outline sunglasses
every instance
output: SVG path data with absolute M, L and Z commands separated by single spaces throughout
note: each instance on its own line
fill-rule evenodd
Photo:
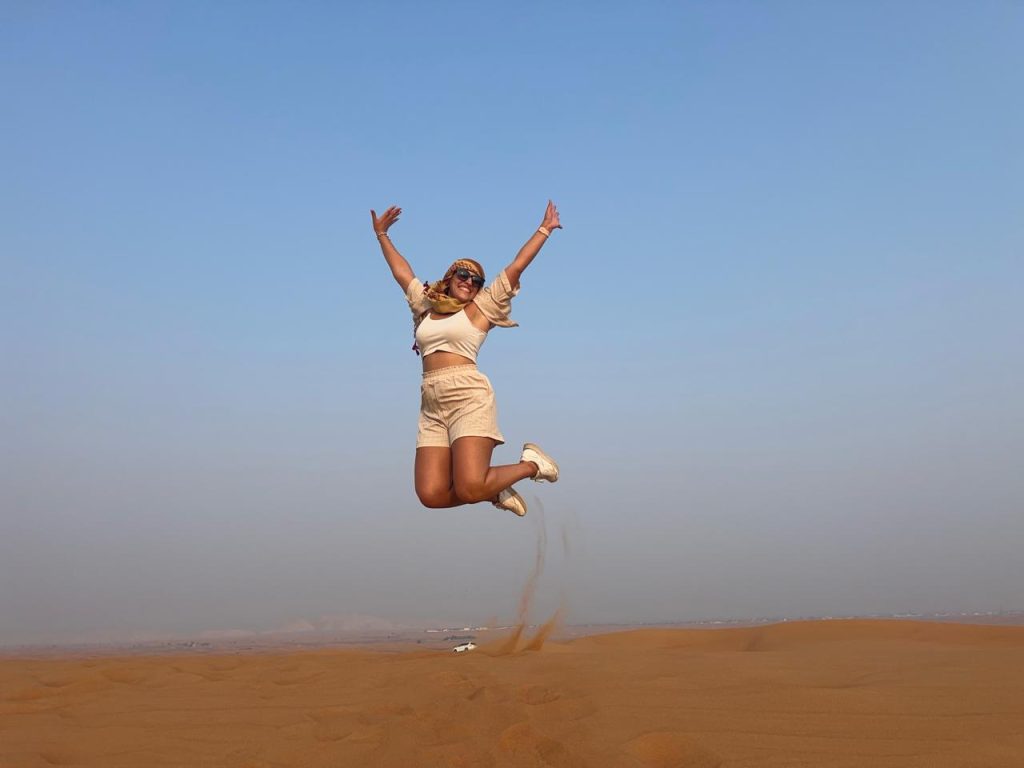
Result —
M 472 284 L 478 288 L 480 288 L 484 285 L 485 279 L 465 268 L 459 268 L 455 270 L 455 275 L 462 280 L 471 280 Z

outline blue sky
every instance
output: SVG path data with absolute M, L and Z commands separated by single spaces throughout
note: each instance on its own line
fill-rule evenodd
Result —
M 436 278 L 454 257 L 472 256 L 495 275 L 538 224 L 549 196 L 559 204 L 564 224 L 526 274 L 513 314 L 522 327 L 492 332 L 479 361 L 496 387 L 506 445 L 495 458 L 512 462 L 518 442 L 538 441 L 561 461 L 562 482 L 523 490 L 542 503 L 549 532 L 566 531 L 573 543 L 568 557 L 553 546 L 538 611 L 567 595 L 571 622 L 884 611 L 1020 609 L 1023 456 L 1024 114 L 1021 92 L 1023 11 L 1019 3 L 716 3 L 418 4 L 8 3 L 0 7 L 1 163 L 2 506 L 0 512 L 0 643 L 124 633 L 270 628 L 302 617 L 360 612 L 411 621 L 512 615 L 541 523 L 508 519 L 485 505 L 447 511 L 419 509 L 411 484 L 419 376 L 408 313 L 372 238 L 368 208 L 404 207 L 393 239 L 422 278 Z

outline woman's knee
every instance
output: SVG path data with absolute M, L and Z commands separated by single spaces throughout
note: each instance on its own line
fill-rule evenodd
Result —
M 469 478 L 460 477 L 455 479 L 454 484 L 455 495 L 464 502 L 469 503 L 475 503 L 487 500 L 488 496 L 485 487 L 485 483 L 483 478 L 477 478 L 473 477 Z
M 423 487 L 417 486 L 416 491 L 418 497 L 422 505 L 428 508 L 443 508 L 451 506 L 451 492 L 449 488 L 433 487 Z

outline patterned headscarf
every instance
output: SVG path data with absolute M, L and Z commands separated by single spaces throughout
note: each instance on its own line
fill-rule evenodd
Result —
M 451 281 L 457 269 L 464 268 L 484 280 L 485 274 L 483 268 L 479 263 L 471 259 L 457 259 L 448 269 L 442 279 L 424 287 L 424 293 L 431 302 L 434 312 L 441 314 L 453 314 L 463 309 L 468 302 L 462 302 L 447 294 Z

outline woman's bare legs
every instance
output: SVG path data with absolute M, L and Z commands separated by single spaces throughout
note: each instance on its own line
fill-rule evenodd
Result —
M 417 447 L 414 472 L 416 493 L 423 505 L 430 508 L 442 508 L 458 506 L 465 503 L 455 496 L 452 480 L 452 450 L 447 447 L 432 447 Z
M 485 437 L 463 437 L 456 440 L 450 449 L 443 447 L 421 447 L 416 450 L 415 481 L 417 495 L 425 506 L 433 508 L 451 507 L 495 499 L 499 492 L 519 481 L 534 476 L 539 468 L 532 462 L 521 462 L 511 465 L 489 466 L 496 441 Z
M 463 437 L 457 439 L 452 446 L 452 470 L 453 484 L 456 496 L 466 503 L 473 503 L 495 499 L 500 491 L 510 487 L 518 481 L 534 476 L 538 470 L 537 465 L 531 462 L 520 462 L 516 464 L 496 466 L 490 466 L 492 454 L 496 443 L 493 439 L 484 437 Z

